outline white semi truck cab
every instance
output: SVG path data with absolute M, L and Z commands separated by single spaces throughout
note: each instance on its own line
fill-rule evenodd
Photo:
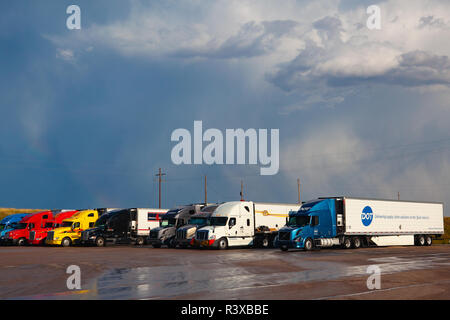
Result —
M 250 201 L 234 201 L 224 203 L 217 207 L 210 218 L 210 225 L 201 228 L 197 230 L 194 242 L 198 245 L 205 247 L 213 247 L 221 249 L 236 246 L 260 246 L 267 247 L 271 245 L 279 229 L 285 225 L 289 213 L 298 211 L 300 204 L 259 203 Z

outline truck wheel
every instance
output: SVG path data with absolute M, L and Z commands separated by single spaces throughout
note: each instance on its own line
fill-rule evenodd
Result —
M 432 237 L 428 235 L 428 236 L 425 237 L 425 243 L 427 246 L 431 246 L 432 244 Z
M 308 238 L 305 240 L 304 247 L 306 251 L 310 251 L 312 250 L 314 246 L 313 247 L 313 243 L 312 239 Z
M 350 249 L 352 247 L 352 243 L 350 238 L 349 237 L 345 237 L 343 242 L 342 244 L 342 248 L 346 249 Z
M 417 238 L 417 245 L 420 246 L 424 246 L 426 242 L 425 241 L 425 237 L 423 235 L 419 235 Z
M 221 238 L 218 243 L 218 247 L 220 250 L 224 250 L 228 248 L 228 244 L 226 238 Z
M 152 244 L 153 248 L 161 248 L 161 244 L 153 244 L 153 246 Z
M 136 245 L 141 246 L 144 244 L 144 238 L 142 237 L 138 237 L 136 240 Z
M 280 248 L 281 250 L 285 252 L 288 251 L 288 247 L 286 245 L 282 245 Z
M 171 248 L 176 248 L 177 245 L 176 244 L 174 240 L 175 239 L 170 239 L 168 242 L 168 247 Z
M 270 243 L 269 239 L 268 238 L 264 238 L 262 241 L 262 247 L 266 248 L 269 247 Z
M 361 239 L 358 237 L 354 237 L 352 243 L 353 241 L 353 248 L 357 249 L 361 247 Z
M 71 244 L 71 239 L 67 237 L 63 239 L 61 243 L 61 246 L 64 247 L 69 247 Z
M 25 238 L 20 238 L 17 243 L 18 246 L 22 246 L 26 245 L 26 241 Z
M 97 237 L 95 241 L 96 246 L 99 247 L 104 247 L 105 245 L 105 241 L 103 237 Z

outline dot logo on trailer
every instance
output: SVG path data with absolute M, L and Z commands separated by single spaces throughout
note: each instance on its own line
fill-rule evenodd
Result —
M 368 226 L 372 223 L 373 219 L 373 212 L 371 207 L 369 206 L 367 206 L 362 210 L 361 219 L 364 226 Z

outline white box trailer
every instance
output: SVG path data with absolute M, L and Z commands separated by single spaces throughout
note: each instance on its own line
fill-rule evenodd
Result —
M 444 232 L 443 215 L 443 203 L 420 202 L 389 200 L 380 200 L 349 198 L 345 198 L 344 208 L 345 210 L 345 234 L 353 235 L 357 234 L 376 235 L 391 235 L 414 234 L 435 234 Z
M 371 199 L 349 198 L 344 198 L 344 215 L 345 235 L 352 236 L 360 235 L 371 236 L 370 240 L 379 246 L 396 245 L 413 245 L 418 242 L 431 241 L 431 238 L 423 235 L 444 234 L 443 209 L 443 203 L 423 202 Z
M 160 223 L 161 217 L 169 210 L 167 209 L 143 208 L 137 208 L 130 211 L 136 214 L 136 218 L 131 220 L 131 229 L 135 235 L 135 236 L 140 237 L 148 237 L 151 229 L 159 227 Z

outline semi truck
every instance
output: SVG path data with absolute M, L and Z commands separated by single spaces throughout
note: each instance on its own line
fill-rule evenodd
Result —
M 194 241 L 196 230 L 200 228 L 209 224 L 209 219 L 212 214 L 219 204 L 214 204 L 212 205 L 208 205 L 201 209 L 200 213 L 192 215 L 189 220 L 187 225 L 179 227 L 176 231 L 174 243 L 175 247 L 178 246 L 182 248 L 185 248 L 189 246 L 195 246 Z
M 26 213 L 19 213 L 17 214 L 12 214 L 7 216 L 0 221 L 0 244 L 4 244 L 6 239 L 5 240 L 6 233 L 13 230 L 17 224 L 19 222 L 25 217 L 30 214 Z
M 119 209 L 108 212 L 100 217 L 96 222 L 93 228 L 85 230 L 81 232 L 81 243 L 87 245 L 105 246 L 107 243 L 116 244 L 133 242 L 138 245 L 143 245 L 151 229 L 159 226 L 160 216 L 166 213 L 168 209 L 136 208 L 131 208 L 127 209 Z
M 187 224 L 192 215 L 200 212 L 207 204 L 191 204 L 171 209 L 167 213 L 163 215 L 161 219 L 160 226 L 155 228 L 151 230 L 148 238 L 148 242 L 155 248 L 159 248 L 163 245 L 167 245 L 168 247 L 173 248 L 176 246 L 175 241 L 175 236 L 177 228 L 179 228 Z
M 339 246 L 346 249 L 357 248 L 364 246 L 415 245 L 432 245 L 432 235 L 442 235 L 444 231 L 443 216 L 443 203 L 391 200 L 341 197 L 334 197 L 320 198 L 304 203 L 298 211 L 291 214 L 285 227 L 281 228 L 275 241 L 277 247 L 286 252 L 290 248 L 298 248 L 306 250 L 312 250 L 316 248 Z
M 37 245 L 45 244 L 46 239 L 48 232 L 60 226 L 64 220 L 71 217 L 79 211 L 77 210 L 62 210 L 59 212 L 53 211 L 53 218 L 50 224 L 49 222 L 41 225 L 36 225 L 32 228 L 28 234 L 27 241 L 28 244 Z
M 48 210 L 40 212 L 33 213 L 26 216 L 19 221 L 14 229 L 6 233 L 5 238 L 7 244 L 10 244 L 22 246 L 27 244 L 30 237 L 30 232 L 42 229 L 51 229 L 53 225 L 54 220 L 54 215 L 62 211 L 63 210 Z
M 74 244 L 78 244 L 81 236 L 81 232 L 86 229 L 93 228 L 95 223 L 99 217 L 109 209 L 93 209 L 91 210 L 84 210 L 76 212 L 73 216 L 67 219 L 63 220 L 60 226 L 48 232 L 45 243 L 48 245 L 68 247 Z
M 197 230 L 195 237 L 195 241 L 202 247 L 212 247 L 220 249 L 227 249 L 228 247 L 241 246 L 269 247 L 273 242 L 278 230 L 285 225 L 286 220 L 290 212 L 297 212 L 300 206 L 299 204 L 262 203 L 249 201 L 234 201 L 221 204 L 213 213 L 210 218 L 210 224 Z

